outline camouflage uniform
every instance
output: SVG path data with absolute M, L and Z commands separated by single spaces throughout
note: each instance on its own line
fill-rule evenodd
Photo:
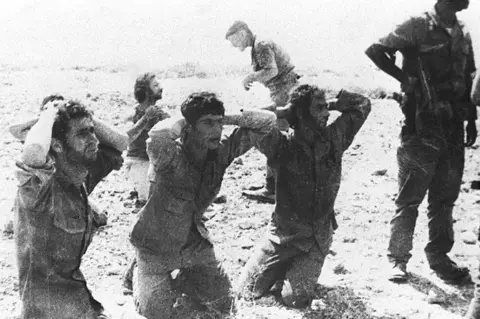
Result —
M 277 172 L 276 205 L 264 240 L 258 244 L 253 255 L 244 267 L 239 282 L 239 292 L 245 297 L 259 298 L 268 292 L 276 281 L 284 282 L 283 299 L 287 305 L 298 307 L 306 306 L 311 297 L 314 288 L 331 245 L 333 232 L 336 227 L 334 212 L 334 205 L 341 181 L 342 167 L 342 156 L 366 120 L 371 108 L 369 100 L 361 95 L 345 92 L 338 98 L 348 105 L 337 119 L 316 137 L 313 146 L 308 145 L 302 136 L 295 132 L 289 134 L 276 129 L 273 134 L 266 136 L 262 142 L 271 146 L 260 150 L 267 156 L 268 162 Z
M 472 80 L 471 76 L 475 69 L 471 39 L 464 27 L 458 20 L 452 28 L 447 28 L 438 18 L 435 10 L 409 19 L 379 41 L 382 46 L 400 51 L 404 57 L 402 71 L 411 77 L 419 78 L 419 61 L 423 61 L 424 70 L 428 77 L 426 81 L 431 93 L 430 99 L 416 93 L 422 90 L 418 88 L 412 93 L 407 93 L 402 106 L 406 118 L 401 133 L 401 145 L 397 152 L 399 193 L 395 203 L 397 207 L 396 212 L 391 222 L 391 232 L 388 257 L 392 263 L 407 263 L 410 258 L 415 224 L 418 214 L 418 209 L 428 190 L 429 241 L 425 250 L 430 267 L 451 263 L 447 255 L 454 243 L 452 211 L 460 190 L 464 166 L 464 133 L 463 120 L 476 118 L 476 109 L 471 107 L 469 94 Z M 426 109 L 424 105 L 433 105 L 433 110 Z
M 277 107 L 286 105 L 289 98 L 289 93 L 292 88 L 297 85 L 299 76 L 294 70 L 294 66 L 291 62 L 289 56 L 284 49 L 272 41 L 268 40 L 258 40 L 254 37 L 251 53 L 252 68 L 254 72 L 258 72 L 264 70 L 266 71 L 275 66 L 278 70 L 278 74 L 272 78 L 263 83 L 270 91 L 270 97 Z M 271 190 L 274 191 L 274 183 L 272 186 L 274 175 L 273 169 L 267 165 L 267 187 L 272 188 Z M 287 131 L 289 128 L 288 122 L 283 119 L 278 119 L 277 122 L 278 127 L 283 131 Z

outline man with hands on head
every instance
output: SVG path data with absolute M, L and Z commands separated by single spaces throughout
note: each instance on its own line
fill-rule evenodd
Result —
M 325 91 L 313 85 L 301 85 L 292 91 L 289 105 L 276 109 L 277 118 L 285 118 L 293 129 L 292 133 L 285 133 L 276 128 L 262 142 L 270 146 L 260 150 L 267 156 L 268 163 L 277 171 L 276 190 L 276 204 L 265 237 L 257 244 L 253 254 L 245 266 L 239 279 L 238 292 L 242 297 L 259 301 L 272 298 L 290 307 L 302 308 L 308 306 L 314 296 L 314 290 L 332 241 L 333 230 L 337 227 L 334 212 L 334 205 L 341 181 L 342 169 L 342 156 L 366 120 L 371 108 L 369 99 L 359 94 L 343 91 L 339 93 L 337 100 L 326 102 Z M 332 124 L 327 125 L 331 109 L 342 113 Z
M 182 117 L 172 118 L 159 122 L 150 130 L 147 142 L 147 151 L 150 162 L 149 177 L 151 187 L 149 199 L 144 207 L 140 210 L 138 219 L 132 230 L 130 237 L 131 243 L 135 246 L 137 255 L 137 270 L 133 277 L 133 293 L 138 312 L 149 319 L 164 318 L 187 318 L 194 311 L 211 308 L 216 312 L 228 313 L 232 307 L 231 284 L 216 253 L 207 229 L 202 218 L 206 210 L 216 197 L 220 189 L 225 171 L 235 158 L 240 156 L 255 146 L 261 150 L 269 146 L 267 137 L 275 126 L 276 117 L 272 112 L 257 110 L 243 110 L 237 114 L 225 114 L 224 104 L 214 93 L 208 92 L 191 93 L 181 106 Z M 230 135 L 222 135 L 224 125 L 234 125 L 238 126 Z
M 94 219 L 87 195 L 92 192 L 95 186 L 114 169 L 118 170 L 122 164 L 121 152 L 126 149 L 128 141 L 127 136 L 93 116 L 82 103 L 75 101 L 55 101 L 46 104 L 37 121 L 29 121 L 31 128 L 26 137 L 21 157 L 17 164 L 16 176 L 19 183 L 15 203 L 15 239 L 19 277 L 19 286 L 22 308 L 21 319 L 80 318 L 90 319 L 101 318 L 108 318 L 101 304 L 92 297 L 80 268 L 82 257 L 90 244 L 94 233 Z

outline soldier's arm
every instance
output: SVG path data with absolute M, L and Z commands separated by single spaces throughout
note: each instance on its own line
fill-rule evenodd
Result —
M 95 130 L 95 133 L 98 139 L 100 144 L 103 144 L 111 147 L 121 152 L 127 149 L 128 145 L 128 135 L 116 129 L 112 126 L 93 116 L 93 122 Z
M 395 61 L 395 55 L 398 49 L 386 47 L 379 43 L 375 43 L 368 47 L 365 53 L 379 69 L 396 79 L 398 82 L 403 83 L 407 81 L 408 77 L 400 68 L 396 66 Z
M 474 104 L 478 106 L 480 105 L 480 73 L 478 73 L 474 79 L 471 94 L 471 99 L 473 103 Z
M 277 65 L 275 61 L 275 57 L 274 52 L 268 45 L 263 43 L 259 43 L 256 48 L 257 60 L 261 68 L 261 70 L 254 72 L 246 77 L 251 81 L 245 81 L 250 83 L 256 81 L 264 83 L 271 79 L 277 75 L 279 71 Z
M 414 80 L 410 79 L 408 74 L 405 74 L 395 63 L 395 55 L 398 51 L 403 52 L 410 50 L 416 50 L 419 44 L 425 36 L 425 20 L 421 17 L 413 17 L 398 26 L 386 36 L 380 39 L 378 42 L 371 45 L 366 49 L 365 53 L 378 68 L 394 78 L 404 86 L 405 86 L 404 91 L 410 91 L 410 86 L 414 85 Z

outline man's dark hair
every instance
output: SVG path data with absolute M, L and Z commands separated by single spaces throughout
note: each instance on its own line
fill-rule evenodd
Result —
M 191 125 L 195 125 L 196 121 L 202 116 L 209 114 L 210 115 L 220 115 L 224 116 L 225 110 L 223 102 L 218 99 L 215 93 L 209 92 L 203 91 L 205 92 L 198 92 L 190 94 L 186 100 L 182 103 L 181 108 L 181 112 L 187 122 Z
M 245 30 L 250 36 L 253 36 L 253 33 L 245 22 L 238 20 L 231 25 L 227 31 L 226 36 L 225 34 L 225 39 L 241 30 Z
M 153 73 L 149 72 L 142 75 L 137 78 L 134 87 L 134 96 L 138 103 L 143 103 L 152 92 L 150 86 L 151 81 L 157 76 Z
M 57 139 L 64 143 L 66 142 L 66 134 L 68 133 L 70 120 L 76 119 L 87 118 L 92 118 L 93 113 L 86 108 L 81 102 L 74 100 L 70 100 L 63 104 L 58 107 L 58 111 L 53 125 L 52 132 L 52 137 Z
M 309 108 L 312 102 L 313 95 L 317 91 L 321 92 L 325 97 L 325 91 L 321 89 L 315 85 L 304 84 L 299 86 L 292 91 L 290 95 L 291 113 L 288 119 L 287 119 L 291 127 L 295 130 L 298 126 L 299 118 L 298 114 L 300 114 L 303 119 L 310 117 L 310 113 Z
M 48 96 L 47 96 L 42 100 L 40 110 L 43 110 L 46 104 L 50 102 L 57 101 L 64 101 L 65 99 L 62 95 L 58 94 L 52 94 Z

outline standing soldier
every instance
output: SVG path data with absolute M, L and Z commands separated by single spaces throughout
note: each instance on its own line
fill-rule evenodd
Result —
M 408 280 L 408 275 L 406 266 L 410 258 L 415 224 L 418 214 L 418 208 L 428 191 L 429 242 L 425 248 L 425 253 L 431 269 L 442 279 L 451 283 L 462 283 L 470 278 L 468 269 L 459 266 L 447 256 L 454 244 L 452 211 L 459 194 L 464 166 L 464 147 L 474 145 L 477 133 L 475 121 L 476 117 L 476 107 L 471 103 L 470 94 L 475 67 L 471 40 L 463 24 L 457 20 L 456 13 L 468 8 L 469 0 L 437 0 L 433 10 L 408 19 L 385 37 L 369 47 L 366 51 L 367 56 L 382 70 L 399 81 L 405 97 L 402 103 L 402 110 L 405 116 L 405 122 L 401 132 L 401 145 L 397 151 L 399 192 L 396 202 L 397 209 L 391 223 L 391 231 L 388 249 L 388 257 L 393 266 L 389 279 L 398 282 Z M 398 50 L 404 57 L 402 70 L 395 65 L 395 55 Z M 466 129 L 467 141 L 464 145 L 464 120 L 468 122 Z
M 246 76 L 243 82 L 244 89 L 248 91 L 252 83 L 256 81 L 265 85 L 270 91 L 270 96 L 274 104 L 271 109 L 272 111 L 279 106 L 284 106 L 287 104 L 290 90 L 298 83 L 299 75 L 293 70 L 295 66 L 291 63 L 289 55 L 277 44 L 270 40 L 261 40 L 256 37 L 245 22 L 236 20 L 226 33 L 226 39 L 231 42 L 233 46 L 243 52 L 247 47 L 251 47 L 251 61 L 253 72 Z M 273 169 L 267 165 L 266 184 L 264 188 L 257 191 L 247 191 L 243 193 L 250 198 L 264 201 L 274 203 L 275 199 L 275 173 Z M 286 120 L 280 119 L 277 124 L 281 130 L 287 131 L 289 126 Z

